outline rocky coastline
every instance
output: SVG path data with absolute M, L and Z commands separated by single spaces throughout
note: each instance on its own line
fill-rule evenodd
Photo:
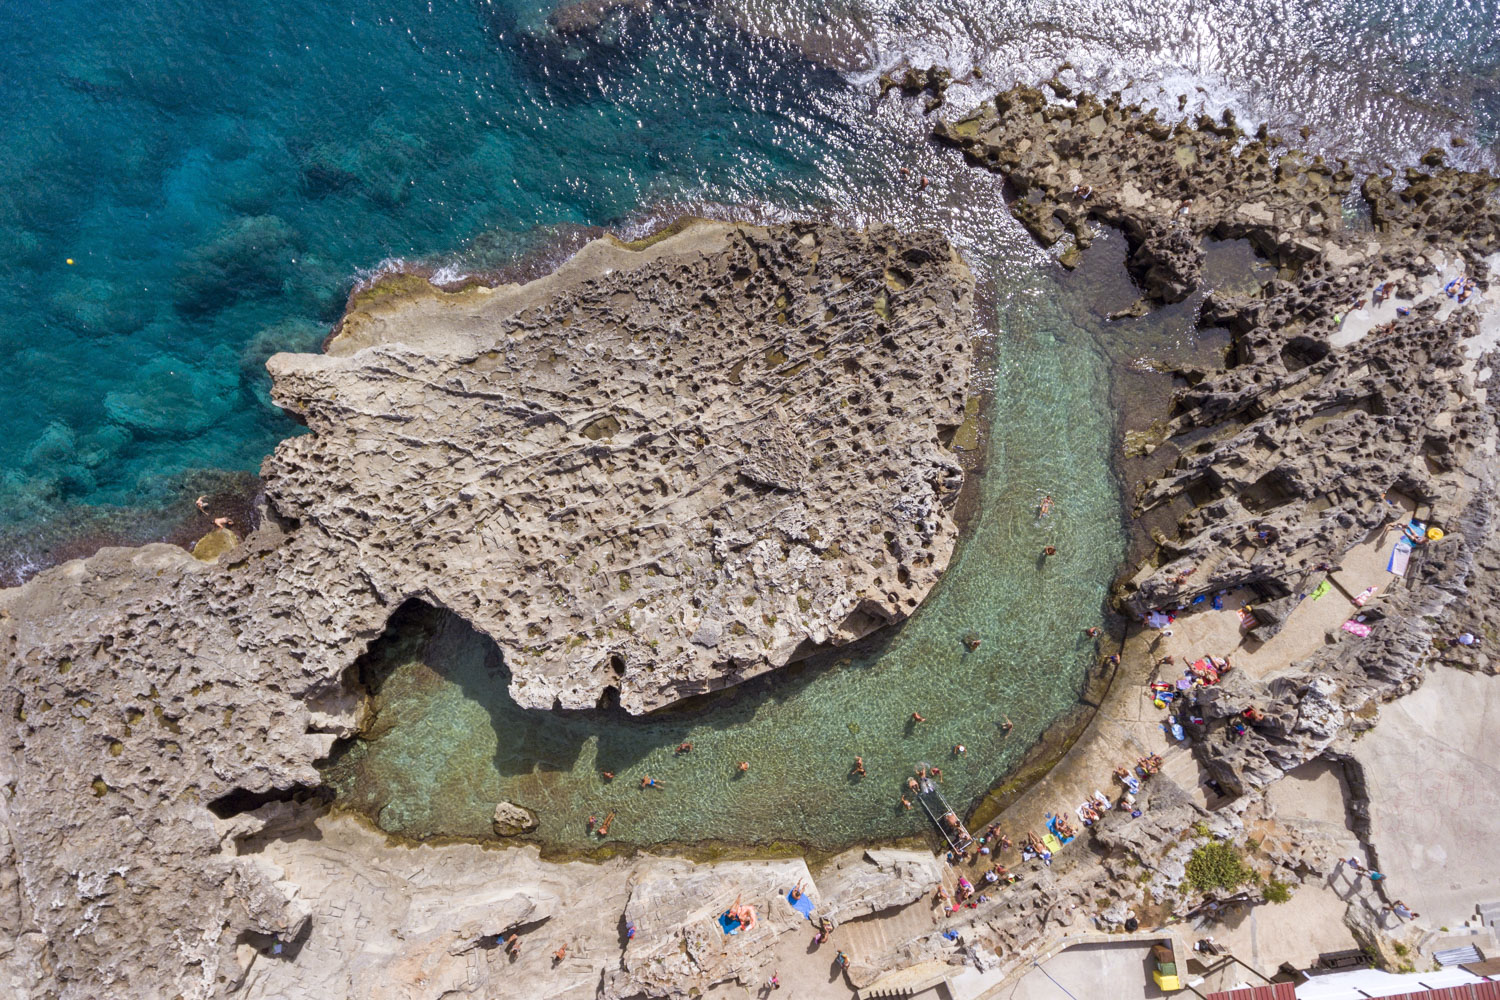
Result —
M 948 561 L 960 469 L 946 449 L 965 412 L 971 279 L 940 237 L 813 227 L 698 226 L 638 250 L 593 243 L 555 276 L 520 288 L 375 287 L 354 303 L 325 355 L 274 357 L 275 398 L 311 426 L 266 463 L 267 523 L 211 565 L 168 545 L 105 550 L 0 593 L 6 752 L 0 764 L 0 979 L 20 995 L 483 996 L 527 976 L 536 997 L 687 997 L 756 986 L 805 941 L 802 918 L 780 901 L 798 881 L 848 931 L 888 927 L 846 970 L 855 987 L 910 968 L 1012 970 L 1074 932 L 1080 910 L 1115 928 L 1133 911 L 1162 925 L 1206 902 L 1184 877 L 1192 849 L 1211 840 L 1245 841 L 1275 781 L 1313 759 L 1347 761 L 1386 705 L 1447 662 L 1490 671 L 1487 655 L 1446 641 L 1452 620 L 1497 635 L 1497 406 L 1486 390 L 1497 360 L 1500 214 L 1493 177 L 1445 169 L 1440 151 L 1401 178 L 1367 177 L 1360 190 L 1370 224 L 1347 210 L 1353 174 L 1226 121 L 1168 124 L 1147 110 L 1053 85 L 1051 94 L 1022 86 L 935 130 L 980 168 L 1004 172 L 1017 195 L 1007 208 L 1070 267 L 1105 223 L 1125 232 L 1143 299 L 1121 321 L 1197 288 L 1204 239 L 1248 239 L 1278 270 L 1255 296 L 1210 296 L 1201 322 L 1231 331 L 1230 365 L 1181 371 L 1173 408 L 1141 444 L 1152 465 L 1133 502 L 1176 525 L 1115 596 L 1128 619 L 1236 589 L 1255 593 L 1250 630 L 1265 643 L 1292 629 L 1313 585 L 1374 536 L 1414 515 L 1445 533 L 1417 553 L 1366 637 L 1330 630 L 1307 656 L 1258 673 L 1243 668 L 1193 697 L 1189 764 L 1217 782 L 1226 800 L 1207 810 L 1192 787 L 1164 774 L 1143 785 L 1140 817 L 1110 813 L 1050 866 L 1014 864 L 1021 879 L 985 906 L 931 921 L 919 901 L 953 877 L 928 851 L 853 850 L 811 870 L 802 859 L 694 862 L 644 855 L 597 864 L 540 862 L 534 849 L 452 845 L 393 850 L 373 833 L 289 795 L 318 783 L 313 763 L 355 728 L 357 704 L 342 673 L 405 600 L 452 608 L 514 656 L 518 702 L 591 706 L 610 691 L 635 712 L 775 669 L 815 642 L 846 642 L 912 612 Z M 994 817 L 1016 834 L 1116 760 L 1113 719 L 1160 670 L 1159 634 L 1131 626 L 1097 717 L 1048 774 Z M 1335 866 L 1333 843 L 1312 831 L 1266 850 L 1261 862 L 1277 879 L 1310 884 Z M 632 517 L 661 518 L 656 539 L 625 540 L 586 478 L 613 464 Z M 843 447 L 817 453 L 797 378 L 844 399 L 859 417 L 818 429 Z M 737 899 L 760 908 L 760 932 L 723 939 L 711 925 Z M 688 311 L 716 332 L 688 363 L 667 349 Z M 572 946 L 553 961 L 528 944 L 513 958 L 503 941 L 542 927 Z M 529 606 L 501 581 L 530 576 L 558 590 Z M 1248 703 L 1262 715 L 1242 739 L 1218 736 Z M 718 578 L 709 606 L 692 605 L 685 581 Z M 671 505 L 711 490 L 713 518 Z M 1446 293 L 1459 273 L 1476 282 L 1469 304 Z M 568 599 L 593 593 L 585 630 Z M 539 397 L 507 399 L 524 372 Z M 664 383 L 705 403 L 679 410 Z
M 608 697 L 637 712 L 769 671 L 821 645 L 848 642 L 911 613 L 945 567 L 957 533 L 950 513 L 963 473 L 945 446 L 965 419 L 972 281 L 958 256 L 934 234 L 700 223 L 643 245 L 595 241 L 552 275 L 525 285 L 442 292 L 421 280 L 383 282 L 357 295 L 325 354 L 273 356 L 273 396 L 313 432 L 284 442 L 264 465 L 266 520 L 251 536 L 205 562 L 172 545 L 106 549 L 0 593 L 0 647 L 4 648 L 6 895 L 13 898 L 13 976 L 26 990 L 171 992 L 196 979 L 202 996 L 239 977 L 235 951 L 256 934 L 293 940 L 308 921 L 295 889 L 262 861 L 235 853 L 241 814 L 319 784 L 314 764 L 357 725 L 357 700 L 345 672 L 398 606 L 415 599 L 451 609 L 503 642 L 518 703 L 590 707 Z M 184 942 L 174 954 L 150 946 L 168 937 Z

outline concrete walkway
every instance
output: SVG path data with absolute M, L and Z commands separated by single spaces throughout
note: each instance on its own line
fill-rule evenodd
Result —
M 1355 758 L 1363 765 L 1371 797 L 1372 840 L 1389 898 L 1402 900 L 1421 915 L 1419 925 L 1456 928 L 1473 915 L 1476 903 L 1500 901 L 1500 712 L 1500 685 L 1495 678 L 1437 666 L 1417 691 L 1382 707 L 1379 724 L 1358 742 Z

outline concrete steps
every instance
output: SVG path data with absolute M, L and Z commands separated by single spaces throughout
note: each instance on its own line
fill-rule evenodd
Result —
M 938 929 L 931 916 L 939 911 L 930 906 L 930 898 L 924 898 L 886 915 L 859 919 L 837 927 L 829 944 L 844 951 L 855 962 L 875 962 L 883 956 L 893 953 L 915 939 L 925 937 Z
M 1490 902 L 1477 905 L 1477 911 L 1480 921 L 1483 925 L 1492 929 L 1500 930 L 1500 902 Z
M 1482 962 L 1482 957 L 1477 948 L 1471 945 L 1444 950 L 1433 953 L 1435 960 L 1444 967 Z

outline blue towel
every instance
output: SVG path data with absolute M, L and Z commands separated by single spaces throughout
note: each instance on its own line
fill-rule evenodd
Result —
M 1215 594 L 1212 601 L 1212 608 L 1215 610 L 1223 610 L 1223 596 L 1220 594 Z
M 1207 595 L 1199 594 L 1190 602 L 1194 605 L 1201 603 L 1207 598 Z
M 813 903 L 806 893 L 794 900 L 789 892 L 786 897 L 788 902 L 795 910 L 811 920 L 814 907 Z
M 1069 843 L 1075 838 L 1071 836 L 1069 837 L 1063 837 L 1057 830 L 1057 816 L 1050 816 L 1047 823 L 1048 830 L 1064 845 Z
M 721 928 L 726 935 L 732 935 L 737 934 L 741 926 L 741 921 L 730 916 L 727 910 L 718 919 Z

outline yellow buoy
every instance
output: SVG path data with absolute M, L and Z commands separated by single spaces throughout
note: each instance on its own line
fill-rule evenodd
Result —
M 66 264 L 70 266 L 74 264 L 74 258 L 66 258 Z
M 1427 528 L 1426 536 L 1428 539 L 1434 541 L 1442 539 L 1444 536 L 1442 529 L 1435 527 Z

